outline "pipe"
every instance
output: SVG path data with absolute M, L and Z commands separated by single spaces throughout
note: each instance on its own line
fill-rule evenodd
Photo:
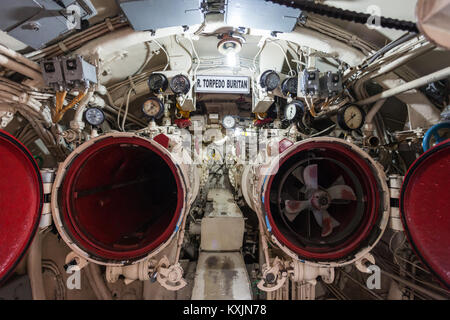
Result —
M 35 237 L 30 247 L 30 248 L 27 260 L 27 270 L 31 285 L 32 293 L 33 300 L 46 300 L 43 278 L 42 273 L 42 244 L 43 236 L 38 232 Z
M 369 289 L 364 285 L 359 282 L 361 281 L 359 281 L 354 278 L 348 273 L 344 271 L 341 268 L 340 272 L 354 283 L 357 285 L 366 292 L 368 293 L 374 297 L 378 300 L 385 300 L 381 296 Z
M 2 54 L 14 59 L 16 61 L 32 69 L 37 72 L 41 73 L 41 70 L 38 64 L 28 59 L 19 53 L 6 47 L 6 46 L 0 44 L 0 54 Z
M 392 279 L 402 283 L 407 286 L 428 296 L 434 299 L 439 300 L 447 300 L 447 298 L 435 293 L 415 284 L 410 281 L 403 278 L 395 275 L 389 272 L 385 271 L 381 269 L 381 273 L 387 276 Z
M 410 52 L 404 52 L 403 55 L 396 59 L 391 62 L 386 62 L 377 69 L 368 73 L 361 78 L 357 80 L 354 86 L 355 92 L 360 94 L 360 96 L 365 97 L 366 95 L 362 93 L 363 89 L 364 89 L 363 85 L 368 81 L 372 79 L 377 78 L 388 73 L 393 71 L 401 67 L 412 60 L 434 49 L 436 47 L 432 44 L 426 44 L 421 47 L 414 50 Z
M 84 128 L 83 115 L 86 108 L 86 107 L 90 101 L 94 94 L 94 90 L 89 90 L 87 94 L 83 97 L 79 103 L 73 120 L 70 124 L 71 128 L 73 129 Z
M 427 44 L 409 53 L 406 53 L 392 62 L 388 63 L 382 65 L 379 70 L 375 72 L 376 73 L 369 78 L 374 78 L 392 71 L 406 64 L 412 60 L 429 52 L 435 49 L 435 45 L 431 44 Z
M 376 114 L 382 107 L 386 101 L 386 99 L 382 99 L 382 100 L 377 101 L 367 114 L 366 119 L 366 124 L 372 124 L 373 119 Z
M 33 109 L 37 112 L 40 112 L 42 104 L 38 101 L 24 92 L 11 88 L 11 87 L 0 84 L 0 93 L 2 97 L 8 99 L 12 101 L 19 102 L 25 104 Z
M 39 84 L 44 84 L 44 80 L 41 74 L 34 70 L 13 60 L 8 58 L 1 54 L 0 55 L 0 65 L 1 65 L 6 68 L 22 74 L 37 82 Z
M 391 89 L 384 91 L 381 93 L 363 100 L 357 102 L 358 105 L 365 105 L 373 103 L 381 99 L 384 99 L 395 96 L 407 91 L 419 88 L 433 82 L 441 80 L 450 77 L 450 67 L 441 70 L 420 78 Z
M 90 284 L 98 300 L 112 300 L 112 295 L 104 280 L 99 266 L 93 263 L 89 263 L 86 267 L 86 274 L 88 278 Z
M 418 34 L 410 33 L 406 33 L 399 38 L 391 42 L 384 47 L 382 48 L 369 58 L 368 58 L 366 63 L 363 65 L 367 66 L 371 64 L 373 62 L 379 57 L 383 55 L 387 52 L 396 47 L 418 36 L 416 35 Z

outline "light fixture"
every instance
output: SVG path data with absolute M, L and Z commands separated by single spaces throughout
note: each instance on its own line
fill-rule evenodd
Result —
M 222 37 L 217 46 L 219 52 L 226 57 L 226 65 L 230 67 L 234 67 L 238 65 L 239 59 L 238 54 L 242 48 L 242 44 L 246 40 L 241 36 L 230 33 L 228 34 L 223 34 Z

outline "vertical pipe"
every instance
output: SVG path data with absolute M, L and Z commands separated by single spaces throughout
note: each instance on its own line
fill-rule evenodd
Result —
M 46 298 L 42 273 L 42 244 L 43 236 L 38 232 L 35 237 L 30 247 L 30 248 L 27 260 L 27 270 L 30 280 L 31 287 L 33 300 L 46 300 Z

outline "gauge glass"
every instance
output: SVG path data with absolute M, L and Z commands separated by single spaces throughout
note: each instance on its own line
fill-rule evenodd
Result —
M 236 121 L 234 117 L 232 116 L 225 116 L 223 119 L 223 124 L 224 128 L 229 129 L 233 128 L 236 124 Z
M 269 74 L 266 79 L 265 82 L 267 89 L 267 90 L 271 91 L 277 88 L 279 84 L 280 79 L 278 75 L 274 72 L 273 72 Z
M 105 120 L 105 116 L 103 112 L 100 109 L 96 108 L 90 108 L 86 110 L 85 116 L 86 120 L 89 124 L 93 126 L 97 126 L 101 125 L 104 121 Z
M 283 94 L 286 95 L 289 93 L 292 95 L 296 96 L 297 94 L 298 81 L 297 78 L 289 78 L 284 81 L 282 86 L 283 88 Z
M 350 106 L 345 109 L 344 114 L 344 119 L 346 126 L 352 130 L 354 130 L 358 129 L 363 125 L 364 117 L 364 116 L 360 108 L 356 106 Z
M 297 108 L 296 104 L 292 103 L 288 105 L 287 104 L 285 111 L 285 116 L 286 120 L 291 121 L 296 117 L 297 113 Z
M 148 82 L 149 87 L 152 92 L 158 92 L 165 91 L 167 88 L 167 79 L 164 75 L 159 73 L 155 73 L 155 74 L 150 75 Z
M 262 74 L 260 78 L 260 84 L 262 88 L 266 88 L 268 91 L 272 91 L 276 89 L 278 86 L 280 82 L 280 78 L 278 74 L 274 71 L 272 70 L 268 70 L 263 73 Z
M 143 105 L 143 112 L 148 116 L 152 117 L 156 117 L 161 111 L 162 106 L 161 105 L 160 101 L 156 99 L 148 99 Z
M 182 75 L 178 75 L 171 79 L 170 86 L 172 90 L 175 94 L 185 94 L 189 91 L 190 85 L 189 79 L 186 76 Z

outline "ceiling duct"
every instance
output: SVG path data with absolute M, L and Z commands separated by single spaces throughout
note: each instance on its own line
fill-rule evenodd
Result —
M 260 0 L 248 0 L 244 1 L 236 0 L 228 0 L 226 5 L 225 24 L 237 27 L 253 28 L 258 29 L 269 30 L 273 32 L 285 32 L 285 33 L 293 31 L 301 14 L 301 10 L 284 6 L 271 2 Z
M 85 21 L 96 15 L 97 11 L 89 0 L 63 0 L 59 1 L 41 0 L 1 0 L 2 7 L 0 11 L 0 28 L 14 38 L 35 49 L 41 48 L 54 39 L 72 29 L 81 29 L 83 20 Z
M 164 0 L 118 0 L 119 5 L 131 24 L 133 29 L 141 31 L 148 30 L 156 31 L 157 29 L 170 27 L 183 26 L 189 26 L 203 23 L 204 18 L 203 13 L 201 10 L 201 0 L 170 1 Z

